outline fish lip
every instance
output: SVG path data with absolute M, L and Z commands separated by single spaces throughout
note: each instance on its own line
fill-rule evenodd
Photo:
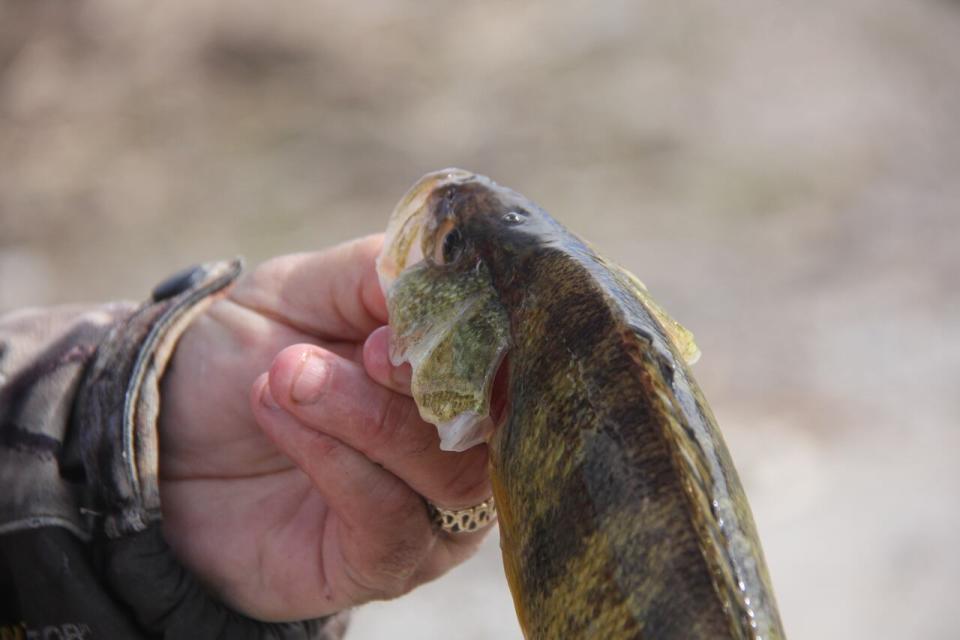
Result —
M 386 294 L 393 282 L 403 270 L 422 259 L 421 241 L 423 229 L 430 213 L 428 204 L 430 195 L 438 189 L 453 184 L 462 184 L 477 178 L 477 174 L 453 167 L 425 174 L 408 190 L 398 203 L 389 217 L 382 250 L 377 259 L 376 267 L 381 290 Z

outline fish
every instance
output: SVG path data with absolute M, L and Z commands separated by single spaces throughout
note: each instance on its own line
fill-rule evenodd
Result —
M 521 629 L 530 639 L 700 639 L 779 640 L 785 637 L 772 586 L 746 495 L 715 419 L 688 366 L 700 355 L 692 335 L 655 303 L 640 279 L 605 258 L 528 198 L 481 175 L 457 168 L 425 174 L 401 199 L 389 219 L 377 269 L 388 305 L 392 363 L 412 365 L 411 391 L 423 419 L 437 425 L 442 449 L 460 451 L 486 442 L 505 572 Z

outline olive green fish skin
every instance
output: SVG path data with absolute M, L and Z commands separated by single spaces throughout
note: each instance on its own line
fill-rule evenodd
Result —
M 494 371 L 508 342 L 506 317 L 490 285 L 489 275 L 483 267 L 462 274 L 434 268 L 422 264 L 410 268 L 399 278 L 388 294 L 388 305 L 393 311 L 391 316 L 393 359 L 410 358 L 418 361 L 413 369 L 412 387 L 424 418 L 434 422 L 448 422 L 464 411 L 484 416 L 489 410 L 490 385 Z
M 784 636 L 748 503 L 713 417 L 675 346 L 628 278 L 620 274 L 532 202 L 481 177 L 438 187 L 428 203 L 436 219 L 454 219 L 466 245 L 458 262 L 440 268 L 470 270 L 482 262 L 509 320 L 509 416 L 490 441 L 491 469 L 499 512 L 504 563 L 522 627 L 528 638 L 643 638 L 778 639 Z

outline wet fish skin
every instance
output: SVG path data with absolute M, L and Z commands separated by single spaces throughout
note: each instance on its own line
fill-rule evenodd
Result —
M 492 422 L 488 419 L 493 378 L 508 344 L 508 323 L 503 310 L 489 284 L 489 275 L 481 265 L 471 271 L 455 273 L 421 263 L 407 269 L 387 294 L 392 328 L 391 359 L 396 365 L 408 360 L 412 365 L 411 387 L 422 418 L 438 426 L 442 448 L 462 450 L 484 441 L 492 430 Z
M 454 224 L 465 242 L 458 262 L 434 267 L 465 272 L 482 264 L 509 323 L 509 416 L 489 440 L 494 491 L 498 505 L 504 562 L 521 626 L 528 638 L 687 638 L 776 639 L 784 636 L 752 516 L 731 459 L 713 417 L 667 325 L 634 279 L 607 262 L 530 200 L 485 178 L 464 173 L 428 176 L 412 190 L 426 215 L 423 253 L 429 257 L 443 239 L 432 234 Z

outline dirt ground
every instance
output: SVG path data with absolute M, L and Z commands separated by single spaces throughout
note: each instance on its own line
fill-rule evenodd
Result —
M 955 638 L 960 567 L 960 178 L 960 4 L 954 0 L 848 0 L 777 3 L 744 0 L 446 3 L 438 0 L 272 4 L 256 1 L 0 0 L 0 311 L 30 305 L 142 297 L 158 279 L 188 263 L 243 254 L 253 263 L 277 253 L 315 249 L 382 228 L 395 200 L 424 171 L 454 165 L 484 173 L 531 196 L 608 255 L 635 271 L 670 312 L 696 333 L 704 357 L 694 370 L 716 410 L 752 502 L 790 638 Z M 493 536 L 476 559 L 406 598 L 359 609 L 351 638 L 520 638 Z

